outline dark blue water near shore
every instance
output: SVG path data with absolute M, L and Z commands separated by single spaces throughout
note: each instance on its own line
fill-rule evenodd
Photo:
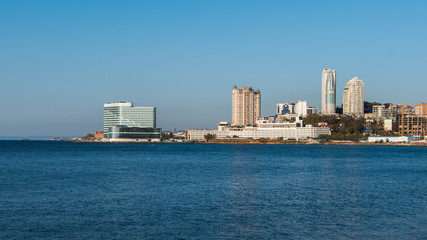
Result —
M 249 145 L 144 144 L 95 144 L 56 142 L 0 141 L 0 239 L 60 239 L 300 239 L 427 239 L 427 148 L 419 147 L 362 146 Z

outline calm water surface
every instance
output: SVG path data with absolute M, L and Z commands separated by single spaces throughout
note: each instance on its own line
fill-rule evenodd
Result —
M 19 141 L 0 141 L 0 239 L 214 239 L 427 239 L 427 147 L 360 146 L 242 145 L 150 144 L 95 144 L 56 142 Z

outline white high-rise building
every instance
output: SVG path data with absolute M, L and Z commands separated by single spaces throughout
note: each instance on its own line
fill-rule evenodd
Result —
M 322 114 L 334 114 L 336 111 L 336 72 L 335 70 L 327 69 L 323 69 L 322 76 L 322 98 L 321 100 L 322 104 L 321 108 L 322 110 Z
M 307 114 L 307 101 L 305 100 L 298 100 L 296 104 L 295 105 L 295 113 L 299 116 L 301 116 L 305 117 Z
M 343 114 L 360 116 L 363 115 L 364 111 L 364 84 L 362 80 L 358 79 L 358 77 L 355 77 L 350 80 L 347 83 L 344 89 L 343 98 Z
M 256 119 L 261 116 L 261 94 L 259 90 L 254 91 L 252 87 L 245 87 L 238 89 L 235 85 L 232 90 L 232 125 L 237 126 L 252 126 L 256 124 Z

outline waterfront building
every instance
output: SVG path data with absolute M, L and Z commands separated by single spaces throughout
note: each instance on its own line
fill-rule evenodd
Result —
M 255 125 L 257 118 L 261 116 L 261 94 L 259 90 L 254 91 L 252 87 L 245 87 L 238 89 L 235 85 L 232 90 L 232 125 L 237 126 L 251 126 Z
M 322 76 L 322 100 L 321 98 L 322 107 L 321 105 L 322 114 L 335 114 L 336 108 L 336 71 L 331 69 L 323 69 Z
M 161 130 L 160 128 L 156 128 L 156 107 L 134 107 L 132 102 L 127 102 L 121 101 L 119 102 L 109 102 L 104 105 L 104 137 L 107 138 L 160 138 Z
M 343 98 L 343 114 L 348 115 L 359 116 L 363 116 L 364 112 L 364 84 L 362 80 L 358 79 L 358 77 L 355 77 L 348 81 L 344 89 Z
M 401 142 L 407 143 L 420 140 L 420 137 L 418 136 L 369 136 L 368 138 L 368 142 L 375 143 L 403 143 Z
M 230 126 L 225 122 L 218 123 L 218 130 L 186 130 L 186 139 L 191 140 L 203 140 L 207 134 L 215 135 L 217 139 L 239 138 L 256 139 L 264 138 L 273 139 L 283 138 L 284 139 L 299 139 L 316 138 L 320 135 L 325 134 L 330 135 L 330 128 L 326 127 L 315 127 L 308 125 L 303 127 L 302 121 L 297 121 L 292 123 L 288 122 L 284 123 L 259 123 L 257 127 L 238 127 Z
M 98 139 L 102 139 L 104 136 L 104 131 L 100 130 L 102 131 L 95 131 L 94 133 L 94 137 Z

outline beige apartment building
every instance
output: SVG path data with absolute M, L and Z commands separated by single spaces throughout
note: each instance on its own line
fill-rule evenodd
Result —
M 355 77 L 350 80 L 347 83 L 344 89 L 343 98 L 343 114 L 349 115 L 362 116 L 363 116 L 364 112 L 364 84 L 362 80 L 358 79 L 358 77 Z
M 256 123 L 256 119 L 261 116 L 261 94 L 259 90 L 254 91 L 252 87 L 245 87 L 238 89 L 235 85 L 232 90 L 232 125 L 237 126 L 254 126 Z

